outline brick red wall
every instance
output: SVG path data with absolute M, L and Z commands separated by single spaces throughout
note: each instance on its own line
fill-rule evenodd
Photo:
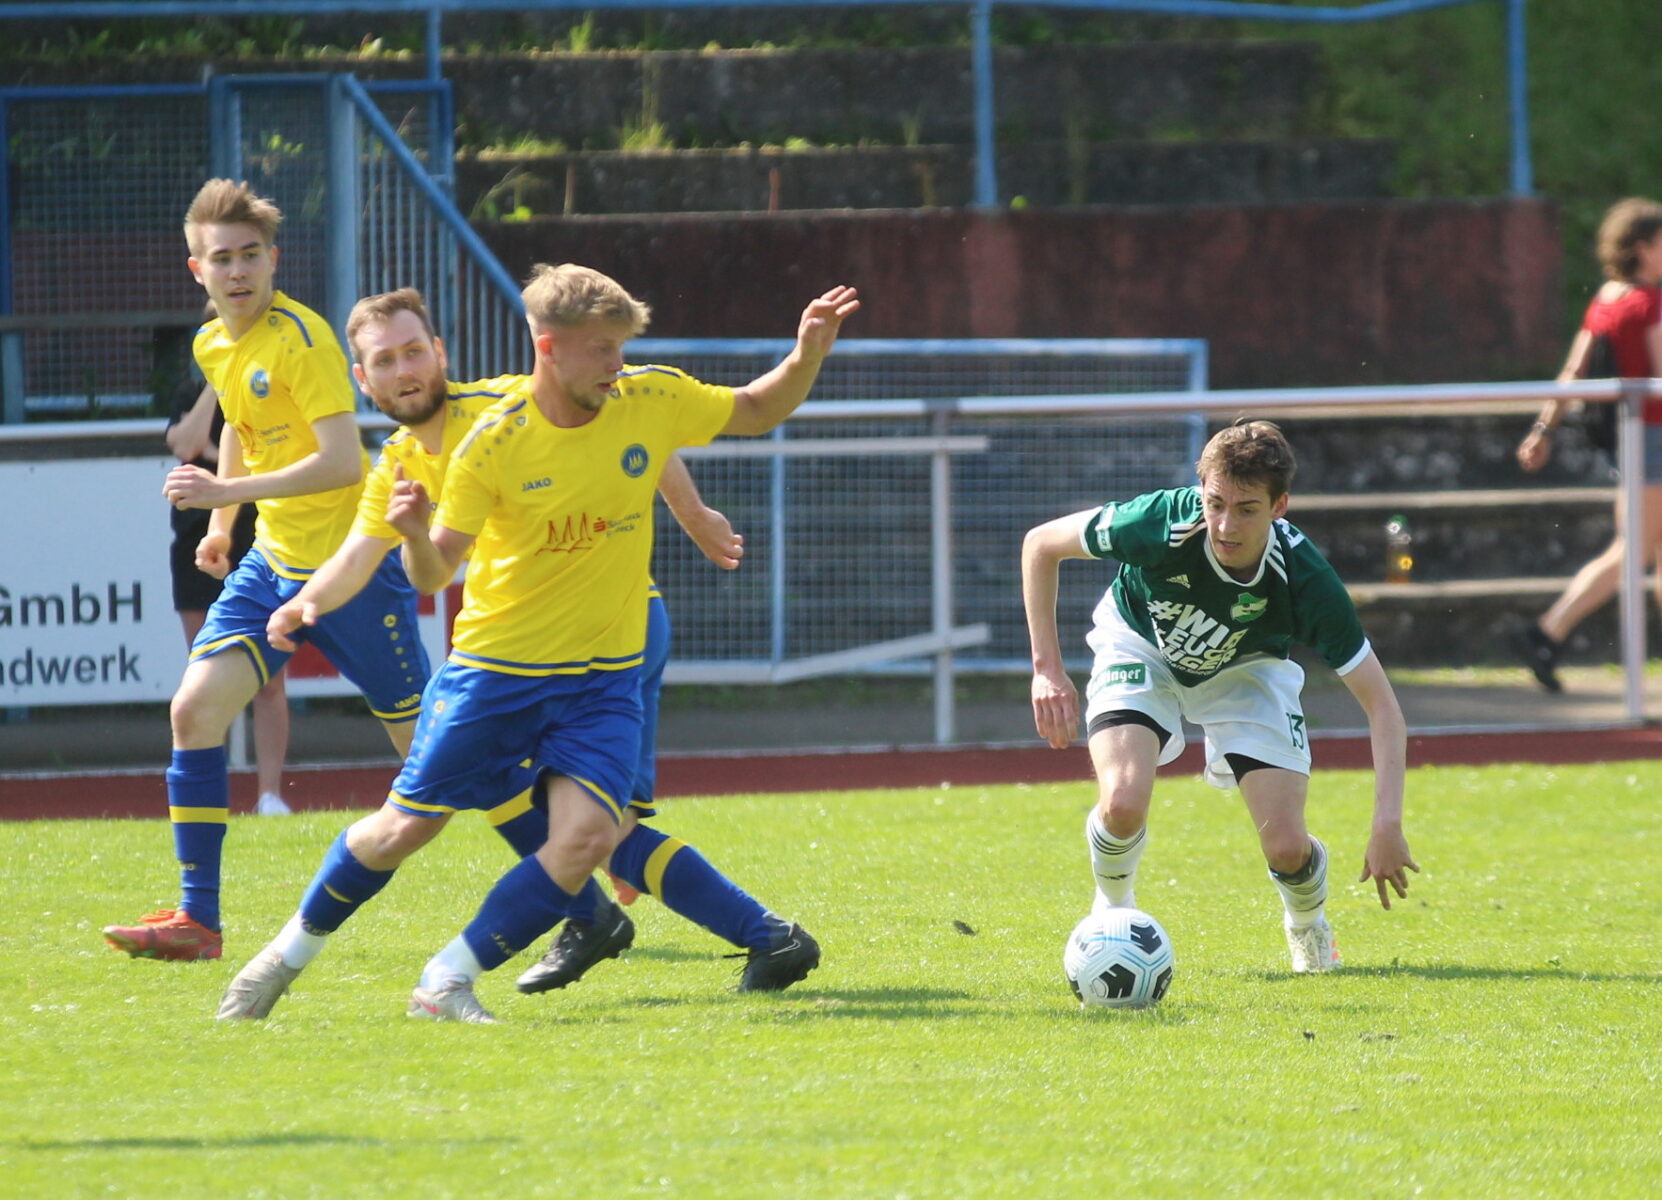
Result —
M 1549 377 L 1563 351 L 1557 211 L 1546 201 L 1485 200 L 1336 203 L 1241 207 L 1085 209 L 974 214 L 965 211 L 547 218 L 481 229 L 517 279 L 536 261 L 578 261 L 613 274 L 656 308 L 652 333 L 661 336 L 789 336 L 801 305 L 815 292 L 840 281 L 860 287 L 866 305 L 850 335 L 874 337 L 1113 336 L 1207 338 L 1215 387 L 1296 386 Z

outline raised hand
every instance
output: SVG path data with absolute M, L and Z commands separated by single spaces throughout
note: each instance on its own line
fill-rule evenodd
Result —
M 861 305 L 855 288 L 840 285 L 831 289 L 808 304 L 799 323 L 798 344 L 803 353 L 817 360 L 828 354 L 838 337 L 843 320 L 858 310 Z
M 394 464 L 394 484 L 388 501 L 387 522 L 404 537 L 418 536 L 426 532 L 432 514 L 432 504 L 426 488 L 421 482 L 406 479 L 401 465 Z

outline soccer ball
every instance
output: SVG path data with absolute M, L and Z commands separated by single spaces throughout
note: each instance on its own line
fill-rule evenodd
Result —
M 1065 975 L 1083 1007 L 1141 1008 L 1158 1002 L 1166 993 L 1173 976 L 1175 961 L 1170 937 L 1154 918 L 1134 908 L 1115 907 L 1092 913 L 1080 922 L 1068 937 L 1063 958 Z

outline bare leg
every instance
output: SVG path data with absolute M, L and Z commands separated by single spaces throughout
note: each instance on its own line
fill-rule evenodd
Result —
M 284 766 L 290 737 L 290 716 L 283 673 L 279 672 L 257 693 L 253 701 L 253 724 L 260 793 L 281 796 Z

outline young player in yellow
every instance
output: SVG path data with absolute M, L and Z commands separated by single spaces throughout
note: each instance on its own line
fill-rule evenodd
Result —
M 434 335 L 419 293 L 406 289 L 360 300 L 346 327 L 358 384 L 383 412 L 408 422 L 389 439 L 368 480 L 353 535 L 297 596 L 272 614 L 266 633 L 280 647 L 292 633 L 344 602 L 401 535 L 386 520 L 387 499 L 396 487 L 442 498 L 447 452 L 465 436 L 476 408 L 511 389 L 531 384 L 529 377 L 505 377 L 473 384 L 447 383 L 444 343 Z M 669 620 L 661 598 L 653 588 L 642 693 L 645 726 L 619 845 L 608 864 L 624 885 L 650 892 L 673 910 L 749 952 L 740 990 L 779 990 L 801 979 L 818 961 L 818 947 L 801 928 L 774 915 L 713 867 L 692 846 L 636 822 L 655 813 L 653 753 L 658 687 L 668 654 Z M 277 937 L 240 971 L 228 988 L 217 1014 L 224 1019 L 264 1018 L 333 932 L 387 884 L 407 853 L 426 842 L 432 822 L 387 821 L 384 811 L 358 821 L 333 843 L 297 911 Z M 590 966 L 627 948 L 635 934 L 628 916 L 594 887 L 582 888 L 550 953 L 519 980 L 520 991 L 537 992 L 574 983 Z M 717 565 L 736 569 L 744 549 L 725 517 L 704 505 L 683 465 L 671 458 L 659 488 L 684 530 Z M 488 818 L 519 855 L 533 854 L 547 838 L 547 814 L 532 796 L 537 773 L 527 762 L 509 776 L 508 800 L 487 810 Z M 625 366 L 624 381 L 641 373 Z
M 192 465 L 177 466 L 166 477 L 163 494 L 176 507 L 214 509 L 196 556 L 202 570 L 224 577 L 236 511 L 241 502 L 259 502 L 255 545 L 231 574 L 196 638 L 171 710 L 173 755 L 166 782 L 183 894 L 179 907 L 150 914 L 134 926 L 109 926 L 103 932 L 109 944 L 136 957 L 188 960 L 220 957 L 220 863 L 230 797 L 224 742 L 231 721 L 289 658 L 264 639 L 265 620 L 337 549 L 352 523 L 366 458 L 357 429 L 351 380 L 336 338 L 322 318 L 274 288 L 281 211 L 243 184 L 219 178 L 202 186 L 184 221 L 191 270 L 218 312 L 195 336 L 194 354 L 226 413 L 217 474 Z M 414 594 L 396 563 L 388 562 L 354 601 L 312 632 L 312 641 L 361 690 L 400 751 L 407 747 L 428 669 L 416 635 Z

